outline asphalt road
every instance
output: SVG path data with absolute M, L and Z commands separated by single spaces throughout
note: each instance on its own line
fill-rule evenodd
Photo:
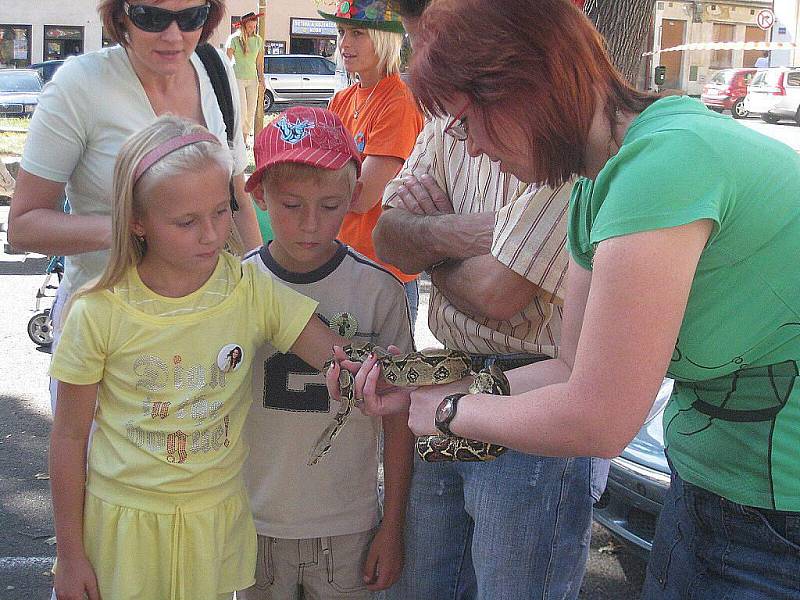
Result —
M 0 600 L 44 600 L 48 598 L 51 582 L 49 571 L 56 551 L 50 540 L 54 533 L 51 516 L 47 475 L 47 442 L 51 423 L 46 372 L 50 355 L 37 349 L 26 334 L 27 321 L 34 313 L 36 289 L 43 283 L 46 258 L 36 255 L 17 255 L 4 253 L 5 232 L 0 232 L 0 356 L 4 358 L 0 362 Z M 596 524 L 593 529 L 592 547 L 580 600 L 636 600 L 646 568 L 643 561 L 613 541 L 607 531 Z M 800 152 L 800 127 L 790 123 L 769 125 L 757 119 L 746 119 L 742 123 L 784 142 Z M 416 333 L 418 347 L 435 346 L 436 342 L 428 330 L 424 318 L 419 318 Z M 427 313 L 427 294 L 424 290 L 421 298 L 420 315 Z M 8 208 L 0 205 L 0 224 L 5 224 Z

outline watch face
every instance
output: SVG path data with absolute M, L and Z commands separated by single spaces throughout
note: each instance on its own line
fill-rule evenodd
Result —
M 446 422 L 450 417 L 452 413 L 452 400 L 448 398 L 438 406 L 436 413 L 436 421 L 440 423 Z

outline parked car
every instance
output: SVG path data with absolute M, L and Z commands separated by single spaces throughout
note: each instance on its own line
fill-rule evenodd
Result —
M 0 116 L 10 117 L 31 116 L 38 102 L 38 98 L 42 90 L 42 81 L 37 72 L 29 69 L 0 69 Z
M 776 123 L 781 119 L 793 119 L 800 125 L 800 67 L 777 67 L 758 71 L 751 81 L 745 101 L 745 108 L 751 112 L 760 115 L 761 119 L 769 123 Z
M 619 457 L 612 459 L 610 467 L 607 488 L 594 510 L 594 518 L 617 538 L 645 559 L 651 550 L 657 519 L 664 502 L 664 498 L 670 483 L 670 471 L 664 451 L 662 425 L 664 409 L 672 391 L 673 381 L 665 379 L 646 420 L 639 432 Z
M 338 91 L 346 86 L 346 80 L 337 70 L 334 61 L 315 55 L 285 54 L 264 56 L 265 66 L 264 72 L 265 86 L 264 110 L 269 111 L 274 103 L 289 102 L 326 102 Z
M 44 83 L 47 83 L 53 76 L 56 70 L 65 62 L 62 58 L 57 60 L 50 60 L 30 65 L 29 69 L 36 70 Z
M 701 96 L 701 101 L 709 108 L 718 112 L 725 110 L 730 110 L 733 117 L 738 119 L 748 117 L 748 112 L 744 107 L 744 100 L 747 94 L 747 88 L 751 80 L 758 70 L 754 68 L 743 68 L 741 69 L 726 69 L 718 71 L 712 76 L 708 84 L 704 86 Z

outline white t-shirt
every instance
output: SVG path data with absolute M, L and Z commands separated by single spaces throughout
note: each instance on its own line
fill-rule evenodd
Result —
M 157 118 L 123 47 L 115 46 L 68 59 L 44 89 L 29 129 L 21 165 L 27 172 L 47 180 L 66 183 L 66 194 L 74 214 L 87 215 L 110 215 L 114 163 L 123 143 L 133 134 L 151 124 Z M 67 256 L 62 292 L 69 294 L 90 280 L 100 275 L 107 261 L 107 250 Z M 198 56 L 193 53 L 191 60 L 199 79 L 202 110 L 208 129 L 227 145 L 225 125 L 209 78 Z M 242 173 L 248 164 L 242 135 L 233 135 L 234 174 Z M 228 60 L 224 57 L 223 62 L 228 73 L 235 112 L 234 132 L 240 131 L 238 89 Z
M 355 408 L 329 451 L 316 465 L 309 467 L 306 462 L 317 439 L 333 419 L 340 406 L 328 397 L 324 375 L 293 354 L 281 354 L 269 343 L 258 351 L 253 363 L 253 400 L 245 426 L 245 438 L 252 449 L 243 469 L 257 531 L 261 535 L 287 539 L 300 539 L 351 534 L 369 530 L 379 522 L 377 493 L 379 417 L 367 417 Z M 355 343 L 371 342 L 384 347 L 393 343 L 403 351 L 412 351 L 413 345 L 409 314 L 403 284 L 389 272 L 343 244 L 325 265 L 310 273 L 292 273 L 279 266 L 266 247 L 247 256 L 245 263 L 253 263 L 288 287 L 318 301 L 317 313 L 324 322 Z

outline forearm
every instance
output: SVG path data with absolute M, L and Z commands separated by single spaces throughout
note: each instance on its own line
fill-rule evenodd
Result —
M 57 542 L 57 555 L 79 557 L 85 554 L 83 543 L 83 514 L 85 487 L 87 439 L 58 435 L 55 431 L 51 438 L 49 457 L 49 469 L 51 480 L 51 492 Z
M 543 294 L 542 290 L 531 282 L 502 264 L 489 253 L 459 261 L 449 262 L 436 268 L 431 275 L 433 284 L 454 305 L 460 310 L 474 316 L 486 317 L 496 320 L 507 320 L 526 308 L 536 295 Z
M 111 216 L 66 214 L 60 211 L 47 208 L 37 208 L 10 218 L 8 229 L 8 239 L 10 244 L 17 249 L 45 254 L 66 256 L 109 249 L 111 244 Z
M 624 431 L 619 421 L 612 418 L 609 412 L 603 410 L 600 402 L 589 402 L 578 396 L 568 383 L 559 383 L 511 397 L 504 397 L 481 394 L 464 396 L 459 403 L 457 415 L 450 427 L 456 435 L 500 444 L 522 452 L 546 456 L 594 456 L 611 458 L 618 455 L 627 442 L 635 435 L 636 427 Z
M 373 231 L 373 239 L 378 257 L 408 273 L 415 273 L 426 269 L 436 263 L 446 259 L 463 259 L 488 253 L 491 247 L 494 224 L 494 212 L 459 215 L 416 215 L 398 208 L 385 209 Z
M 405 522 L 405 513 L 413 465 L 413 457 L 415 438 L 407 424 L 408 418 L 406 413 L 397 415 L 383 417 L 384 437 L 384 484 L 385 488 L 383 523 L 396 527 L 401 531 Z
M 240 209 L 234 213 L 234 220 L 244 245 L 244 250 L 247 251 L 261 246 L 263 243 L 252 199 L 248 193 L 244 190 L 244 181 L 243 176 L 237 176 L 234 180 L 234 186 L 236 198 Z

